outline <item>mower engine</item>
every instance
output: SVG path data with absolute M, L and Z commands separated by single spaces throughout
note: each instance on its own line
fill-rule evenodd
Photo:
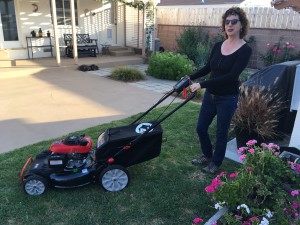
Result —
M 70 136 L 62 140 L 56 141 L 51 144 L 49 151 L 50 154 L 48 158 L 49 168 L 68 168 L 72 169 L 76 168 L 80 168 L 84 166 L 88 163 L 89 164 L 93 162 L 90 156 L 92 145 L 92 141 L 90 137 L 83 135 L 79 136 Z

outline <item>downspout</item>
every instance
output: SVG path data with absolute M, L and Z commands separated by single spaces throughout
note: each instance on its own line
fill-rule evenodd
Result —
M 78 62 L 78 57 L 77 42 L 76 31 L 75 14 L 74 0 L 70 0 L 70 4 L 71 18 L 71 23 L 72 29 L 73 51 L 74 62 L 77 66 Z
M 127 30 L 126 23 L 127 22 L 126 19 L 126 6 L 127 5 L 123 4 L 124 10 L 124 14 L 123 18 L 124 24 L 124 42 L 125 48 L 127 45 L 127 41 L 126 43 L 127 38 L 126 31 Z
M 55 0 L 51 0 L 52 10 L 52 18 L 54 34 L 55 46 L 56 56 L 56 60 L 59 67 L 61 64 L 61 59 L 59 45 L 58 32 L 57 19 L 56 4 Z

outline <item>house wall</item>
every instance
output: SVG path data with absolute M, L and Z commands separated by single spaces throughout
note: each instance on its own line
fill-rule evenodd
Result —
M 91 38 L 95 38 L 98 39 L 98 46 L 101 50 L 101 44 L 124 45 L 125 41 L 124 30 L 124 5 L 118 2 L 116 6 L 109 2 L 103 4 L 92 0 L 78 0 L 78 25 L 76 28 L 76 32 L 81 33 L 86 33 L 90 34 Z M 18 46 L 16 47 L 15 42 L 12 46 L 8 46 L 10 58 L 20 59 L 27 58 L 27 48 L 26 37 L 31 36 L 31 31 L 35 30 L 37 33 L 40 27 L 46 36 L 46 31 L 50 31 L 52 37 L 53 35 L 53 27 L 51 19 L 50 0 L 41 0 L 35 1 L 39 8 L 37 12 L 33 12 L 34 7 L 32 5 L 33 2 L 26 0 L 15 0 L 15 6 L 19 38 Z M 63 33 L 72 33 L 72 27 L 69 25 L 65 26 L 59 25 L 58 28 L 59 45 L 61 46 L 65 45 L 63 39 Z M 45 48 L 34 48 L 34 57 L 49 57 L 50 55 L 49 49 Z M 45 38 L 46 39 L 40 39 L 32 40 L 34 45 L 38 45 L 49 44 L 49 39 Z M 115 13 L 111 12 L 114 6 Z M 54 40 L 52 39 L 52 45 Z
M 256 41 L 252 45 L 253 53 L 248 66 L 250 67 L 259 69 L 263 67 L 263 63 L 259 58 L 259 52 L 264 53 L 267 49 L 267 45 L 268 43 L 272 44 L 278 41 L 280 37 L 284 37 L 284 41 L 292 42 L 296 46 L 296 50 L 300 52 L 300 15 L 291 10 L 285 10 L 279 11 L 272 8 L 255 7 L 253 8 L 244 8 L 247 12 L 250 22 L 250 29 L 247 37 L 253 35 Z M 212 8 L 196 7 L 187 7 L 182 9 L 171 7 L 172 8 L 164 7 L 158 7 L 158 37 L 160 40 L 160 45 L 164 47 L 168 51 L 172 51 L 176 50 L 177 46 L 176 40 L 187 26 L 202 26 L 209 32 L 215 34 L 220 32 L 221 17 L 227 8 L 222 7 Z

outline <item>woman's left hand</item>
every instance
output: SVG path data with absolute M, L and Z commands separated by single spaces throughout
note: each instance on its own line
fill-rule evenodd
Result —
M 194 92 L 198 90 L 199 89 L 201 89 L 201 87 L 200 83 L 194 83 L 190 85 L 190 88 L 191 92 Z

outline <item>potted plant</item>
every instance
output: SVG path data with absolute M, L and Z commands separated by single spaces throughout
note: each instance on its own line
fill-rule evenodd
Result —
M 300 170 L 300 165 L 296 165 L 292 162 L 285 161 L 278 157 L 280 150 L 279 146 L 271 143 L 258 146 L 256 140 L 251 140 L 247 142 L 246 147 L 242 147 L 237 149 L 243 164 L 235 173 L 229 174 L 222 172 L 213 179 L 210 185 L 205 188 L 206 192 L 211 195 L 213 203 L 216 209 L 221 209 L 225 207 L 228 209 L 222 217 L 213 223 L 215 224 L 232 225 L 238 224 L 243 225 L 253 225 L 278 224 L 282 225 L 299 224 L 298 218 L 300 213 L 299 206 L 299 181 L 298 174 Z
M 280 116 L 280 112 L 284 109 L 283 103 L 277 94 L 272 93 L 263 87 L 256 86 L 252 87 L 242 85 L 240 89 L 240 94 L 239 98 L 238 107 L 233 117 L 232 122 L 236 134 L 237 146 L 239 147 L 244 146 L 247 140 L 252 139 L 256 139 L 260 143 L 271 140 L 280 135 L 280 134 L 277 130 L 279 122 Z
M 31 32 L 32 37 L 36 37 L 36 33 L 33 29 Z

